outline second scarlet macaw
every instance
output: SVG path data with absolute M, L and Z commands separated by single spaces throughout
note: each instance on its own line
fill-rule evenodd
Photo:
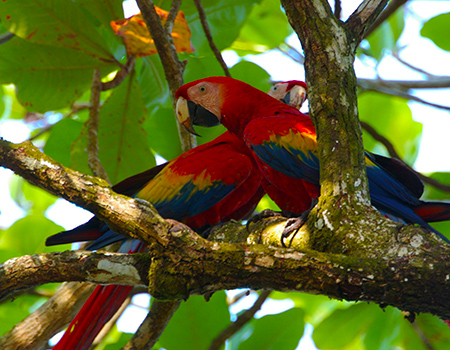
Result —
M 163 217 L 180 221 L 201 232 L 212 225 L 232 219 L 240 220 L 252 212 L 264 193 L 261 186 L 261 175 L 253 158 L 245 144 L 228 131 L 214 140 L 188 151 L 171 161 L 125 180 L 113 187 L 116 192 L 151 202 Z M 95 337 L 107 321 L 115 314 L 132 290 L 131 286 L 109 285 L 111 286 L 98 286 L 72 322 L 63 337 L 53 349 L 88 349 Z M 51 245 L 89 240 L 96 240 L 89 248 L 94 250 L 118 241 L 123 241 L 120 252 L 134 253 L 145 251 L 145 246 L 138 240 L 128 239 L 111 231 L 106 224 L 95 217 L 88 222 L 70 231 L 63 232 L 48 238 L 46 244 Z
M 318 195 L 319 179 L 319 168 L 318 149 L 315 130 L 311 120 L 308 116 L 291 107 L 240 81 L 224 77 L 210 77 L 186 84 L 177 91 L 177 115 L 181 123 L 189 130 L 193 130 L 192 125 L 212 126 L 222 123 L 227 129 L 245 142 L 258 162 L 261 172 L 271 185 L 281 188 L 284 193 L 289 193 L 299 182 L 303 184 L 305 192 L 311 195 L 307 198 L 299 198 L 300 202 L 309 203 Z M 449 243 L 447 238 L 429 225 L 427 221 L 450 220 L 450 204 L 437 202 L 424 202 L 419 199 L 423 188 L 412 191 L 397 178 L 396 174 L 386 170 L 378 161 L 383 158 L 366 152 L 366 165 L 372 204 L 380 211 L 409 223 L 416 223 L 434 232 Z M 295 183 L 286 180 L 291 178 L 296 179 Z M 277 179 L 277 174 L 284 174 Z

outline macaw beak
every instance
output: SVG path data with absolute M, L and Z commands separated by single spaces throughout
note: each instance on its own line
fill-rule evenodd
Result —
M 218 117 L 203 107 L 195 103 L 180 96 L 177 101 L 176 109 L 176 113 L 178 121 L 182 124 L 185 129 L 192 134 L 199 136 L 201 136 L 194 130 L 193 125 L 209 127 L 215 126 L 220 124 Z
M 179 122 L 188 132 L 194 135 L 199 136 L 200 136 L 195 130 L 192 125 L 192 121 L 190 115 L 190 111 L 188 103 L 189 101 L 180 96 L 177 101 L 176 108 L 176 115 Z
M 296 85 L 287 93 L 282 101 L 283 102 L 298 109 L 301 107 L 306 98 L 306 90 L 301 86 Z

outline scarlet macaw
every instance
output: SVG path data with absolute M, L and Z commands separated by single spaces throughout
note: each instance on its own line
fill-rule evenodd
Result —
M 163 217 L 177 220 L 185 223 L 194 229 L 201 231 L 217 223 L 233 219 L 239 220 L 251 213 L 264 194 L 261 185 L 261 175 L 247 147 L 231 133 L 226 132 L 214 140 L 188 151 L 171 161 L 125 180 L 113 187 L 116 192 L 151 202 Z M 115 314 L 132 290 L 131 286 L 109 285 L 111 286 L 98 286 L 72 322 L 63 337 L 53 349 L 88 349 L 95 337 L 107 321 Z M 62 232 L 48 238 L 46 244 L 51 245 L 97 239 L 89 248 L 93 250 L 118 241 L 123 241 L 120 251 L 131 253 L 145 251 L 145 246 L 138 240 L 132 240 L 113 232 L 100 220 L 95 217 L 88 222 L 70 231 Z
M 192 126 L 197 125 L 209 127 L 222 123 L 227 129 L 245 142 L 255 158 L 265 179 L 284 193 L 290 193 L 299 183 L 303 184 L 305 192 L 309 194 L 309 198 L 299 198 L 300 202 L 307 203 L 317 197 L 319 185 L 319 169 L 318 148 L 315 130 L 310 118 L 296 109 L 273 98 L 243 82 L 228 77 L 210 77 L 185 84 L 176 92 L 177 104 L 177 116 L 186 129 L 195 132 Z M 450 204 L 437 202 L 423 202 L 419 198 L 424 188 L 412 190 L 400 182 L 395 174 L 386 170 L 377 160 L 385 158 L 367 153 L 365 157 L 371 201 L 376 208 L 383 212 L 410 223 L 416 223 L 434 232 L 449 243 L 448 239 L 429 225 L 427 221 L 450 220 Z M 291 178 L 299 180 L 294 183 L 286 180 Z M 283 174 L 278 179 L 277 174 Z

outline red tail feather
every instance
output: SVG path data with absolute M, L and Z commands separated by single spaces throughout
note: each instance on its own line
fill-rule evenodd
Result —
M 424 221 L 428 222 L 432 222 L 445 221 L 450 220 L 450 203 L 440 202 L 423 202 L 420 206 L 414 209 L 415 213 L 421 217 Z

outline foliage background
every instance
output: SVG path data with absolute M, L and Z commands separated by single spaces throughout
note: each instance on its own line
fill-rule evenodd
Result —
M 112 32 L 109 21 L 123 18 L 122 1 L 91 2 L 82 0 L 53 2 L 49 0 L 7 0 L 0 5 L 0 35 L 12 30 L 16 36 L 0 45 L 0 102 L 1 126 L 10 120 L 21 120 L 31 131 L 31 139 L 46 153 L 64 165 L 84 173 L 91 173 L 87 165 L 86 138 L 87 106 L 93 70 L 98 67 L 106 81 L 126 60 L 122 39 Z M 296 347 L 308 323 L 314 327 L 313 339 L 318 349 L 431 349 L 449 349 L 450 331 L 442 321 L 430 315 L 420 315 L 412 325 L 399 310 L 389 307 L 384 310 L 374 304 L 341 302 L 321 296 L 274 292 L 269 298 L 277 300 L 290 300 L 291 309 L 281 312 L 273 307 L 265 311 L 274 314 L 254 319 L 229 341 L 228 349 L 292 349 Z M 156 165 L 156 155 L 170 160 L 180 154 L 181 150 L 167 83 L 158 56 L 149 56 L 137 60 L 135 69 L 116 89 L 102 93 L 99 133 L 100 159 L 113 183 Z M 254 55 L 281 50 L 300 60 L 300 54 L 286 44 L 289 36 L 293 33 L 278 2 L 273 0 L 205 1 L 203 3 L 215 42 L 219 49 L 237 61 L 230 70 L 232 76 L 265 91 L 269 90 L 271 78 L 267 71 L 253 61 L 260 61 Z M 44 247 L 46 237 L 64 229 L 44 215 L 57 199 L 17 177 L 8 181 L 10 195 L 24 216 L 0 229 L 0 263 L 16 256 L 69 249 L 70 246 Z M 361 88 L 358 101 L 361 120 L 368 123 L 389 140 L 406 163 L 414 165 L 421 147 L 422 125 L 413 119 L 408 99 Z M 158 343 L 161 348 L 182 349 L 189 343 L 194 348 L 206 348 L 211 341 L 236 315 L 236 306 L 231 312 L 224 293 L 216 293 L 207 304 L 202 297 L 192 297 L 181 306 Z M 421 16 L 410 3 L 399 10 L 370 35 L 359 50 L 359 66 L 365 65 L 372 78 L 384 71 L 386 63 L 405 50 L 401 41 L 406 18 Z M 192 32 L 192 43 L 196 51 L 191 54 L 180 54 L 180 59 L 188 61 L 184 76 L 185 82 L 211 75 L 223 75 L 223 71 L 209 48 L 193 3 L 184 0 L 182 8 Z M 4 333 L 44 302 L 56 289 L 58 285 L 45 285 L 31 293 L 0 305 L 0 335 Z M 420 34 L 442 50 L 449 51 L 450 12 L 424 21 Z M 115 328 L 102 342 L 99 349 L 119 349 L 132 336 Z M 364 143 L 367 150 L 387 155 L 385 147 L 364 132 Z M 210 141 L 224 130 L 219 127 L 212 129 L 199 129 L 199 144 Z M 449 194 L 427 186 L 427 199 L 449 199 Z M 450 173 L 440 172 L 430 176 L 450 185 Z M 436 163 L 442 162 L 448 152 L 436 148 Z M 427 80 L 430 76 L 412 69 L 411 76 Z M 437 226 L 441 232 L 450 233 L 450 223 L 442 223 Z M 171 1 L 159 1 L 154 4 L 168 11 Z M 266 197 L 258 208 L 275 207 Z M 302 68 L 298 65 L 298 71 L 288 73 L 288 77 L 298 78 Z M 425 67 L 437 75 L 440 67 Z M 275 60 L 269 65 L 284 66 Z M 383 74 L 384 79 L 399 78 Z M 3 132 L 2 136 L 8 139 L 9 135 Z

